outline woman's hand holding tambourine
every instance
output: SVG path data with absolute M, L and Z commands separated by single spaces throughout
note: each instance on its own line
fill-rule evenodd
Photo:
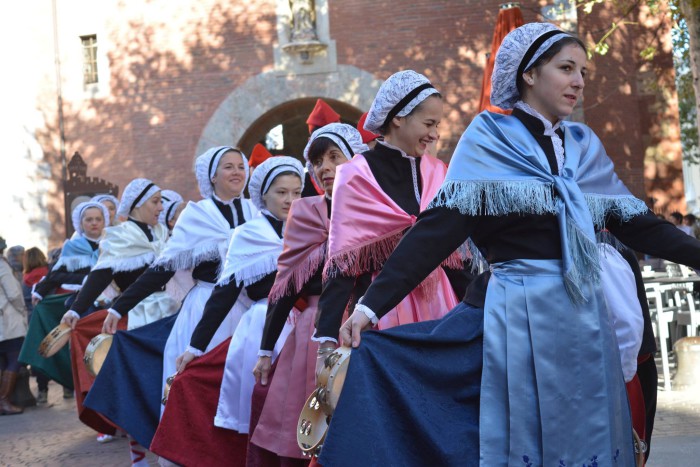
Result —
M 196 358 L 194 354 L 188 351 L 186 351 L 176 359 L 176 370 L 178 374 L 182 372 L 190 362 Z
M 72 328 L 70 329 L 75 329 L 75 327 L 79 319 L 79 315 L 78 317 L 74 311 L 68 310 L 63 316 L 60 323 L 68 325 Z
M 355 348 L 359 346 L 361 339 L 361 332 L 372 327 L 371 319 L 366 314 L 361 311 L 355 310 L 342 326 L 340 330 L 340 335 L 343 345 Z
M 118 324 L 120 318 L 111 313 L 107 313 L 107 316 L 104 321 L 102 329 L 102 333 L 111 334 L 115 334 L 117 330 Z

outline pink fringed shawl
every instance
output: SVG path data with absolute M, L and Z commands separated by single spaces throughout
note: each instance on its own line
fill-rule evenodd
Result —
M 402 237 L 403 233 L 416 222 L 416 217 L 405 212 L 381 189 L 363 155 L 356 155 L 351 162 L 342 165 L 337 168 L 330 225 L 328 258 L 324 270 L 324 280 L 336 275 L 355 276 L 372 271 L 380 271 L 386 261 Z M 392 312 L 383 317 L 379 324 L 380 329 L 407 323 L 439 318 L 458 303 L 444 272 L 439 267 Z M 443 182 L 446 172 L 445 164 L 433 157 L 426 155 L 421 158 L 421 175 L 422 187 L 420 207 L 422 211 L 429 205 Z M 463 267 L 459 254 L 455 252 L 442 263 L 446 267 L 458 269 Z
M 278 271 L 275 282 L 269 296 L 270 303 L 275 301 L 286 295 L 298 293 L 323 263 L 326 257 L 329 223 L 326 200 L 322 195 L 295 200 L 289 213 L 285 229 L 283 251 L 278 260 Z
M 330 224 L 329 247 L 329 258 L 324 269 L 324 279 L 337 275 L 356 276 L 366 272 L 380 270 L 402 237 L 404 232 L 416 222 L 416 217 L 405 212 L 381 189 L 363 155 L 356 155 L 351 162 L 338 166 L 334 185 L 333 214 Z M 422 189 L 420 206 L 421 212 L 429 205 L 443 182 L 446 172 L 446 167 L 442 162 L 431 156 L 426 155 L 421 158 L 421 173 Z M 454 253 L 443 264 L 448 267 L 457 269 L 462 267 L 458 253 Z

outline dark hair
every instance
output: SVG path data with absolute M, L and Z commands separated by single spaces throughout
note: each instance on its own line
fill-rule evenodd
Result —
M 675 211 L 670 214 L 670 217 L 673 217 L 677 222 L 681 223 L 683 219 L 683 216 L 680 212 L 676 211 Z
M 37 268 L 48 265 L 46 257 L 40 249 L 36 247 L 32 247 L 25 251 L 24 256 L 24 268 L 23 272 L 27 273 Z
M 430 95 L 415 107 L 404 117 L 408 117 L 412 115 L 423 106 L 424 102 L 426 102 L 428 98 L 435 97 L 442 99 L 442 95 L 438 92 L 437 92 Z M 382 135 L 386 135 L 390 127 L 391 121 L 387 121 L 385 124 L 380 127 L 378 131 Z
M 299 173 L 295 172 L 297 171 L 287 170 L 289 171 L 285 171 L 278 173 L 280 174 L 276 174 L 269 184 L 268 189 L 265 193 L 267 193 L 272 186 L 279 177 L 283 176 L 292 175 L 298 178 L 303 181 Z
M 334 141 L 327 137 L 319 136 L 312 142 L 309 148 L 308 153 L 308 158 L 311 165 L 314 165 L 317 160 L 321 159 L 324 154 L 330 149 L 334 148 L 340 150 L 340 148 L 336 145 Z
M 530 67 L 524 70 L 524 72 L 537 69 L 545 65 L 551 61 L 553 57 L 561 51 L 566 45 L 577 45 L 587 53 L 587 49 L 585 45 L 579 38 L 572 36 L 568 36 L 557 41 L 541 55 L 537 59 Z M 523 96 L 523 81 L 522 74 L 518 74 L 516 77 L 516 84 L 519 95 Z
M 691 223 L 695 223 L 697 219 L 698 218 L 694 215 L 692 214 L 686 214 L 684 217 L 685 220 L 691 222 Z

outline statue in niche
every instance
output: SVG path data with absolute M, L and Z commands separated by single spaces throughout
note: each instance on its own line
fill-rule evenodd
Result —
M 315 24 L 315 8 L 313 0 L 289 0 L 291 15 L 291 26 L 290 43 L 316 42 L 319 41 L 316 31 Z

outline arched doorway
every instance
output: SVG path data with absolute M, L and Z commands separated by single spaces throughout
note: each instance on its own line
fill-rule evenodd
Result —
M 368 110 L 382 82 L 366 71 L 351 65 L 338 65 L 335 72 L 295 76 L 281 75 L 273 71 L 262 73 L 251 78 L 233 90 L 214 112 L 202 132 L 193 157 L 197 156 L 210 147 L 221 145 L 235 145 L 248 152 L 276 126 L 282 124 L 282 136 L 285 142 L 284 150 L 288 150 L 290 155 L 300 157 L 309 134 L 305 122 L 317 98 L 322 98 L 331 105 L 344 121 L 355 125 L 362 112 Z
M 256 143 L 261 143 L 273 154 L 277 155 L 281 154 L 293 156 L 301 160 L 303 159 L 303 150 L 308 140 L 309 135 L 306 121 L 316 102 L 317 97 L 307 97 L 293 100 L 282 104 L 272 109 L 261 116 L 245 131 L 239 142 L 239 147 L 248 155 Z M 323 98 L 341 117 L 341 122 L 356 126 L 357 122 L 362 114 L 362 111 L 349 104 L 334 99 Z

